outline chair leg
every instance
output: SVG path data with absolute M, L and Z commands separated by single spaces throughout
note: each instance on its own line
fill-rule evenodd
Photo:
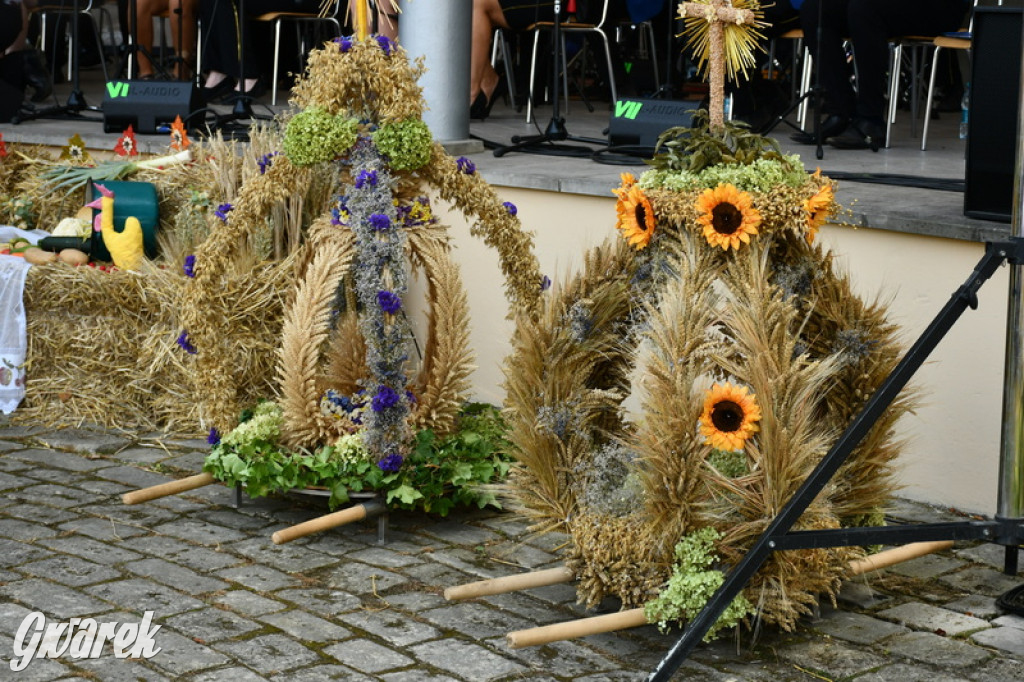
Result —
M 276 105 L 277 99 L 277 90 L 279 62 L 280 36 L 281 18 L 275 19 L 275 28 L 274 51 L 272 75 L 272 105 Z
M 648 40 L 653 73 L 655 84 L 655 90 L 658 91 L 661 87 L 657 53 L 656 48 L 656 44 L 653 26 L 651 22 L 647 20 L 644 25 L 648 34 Z
M 530 73 L 528 97 L 527 104 L 526 123 L 531 123 L 533 119 L 532 114 L 535 90 L 536 62 L 540 30 L 534 31 L 534 42 L 532 47 Z
M 617 91 L 615 83 L 614 70 L 608 38 L 602 30 L 598 29 L 595 31 L 600 37 L 603 44 L 607 62 L 609 83 L 611 92 L 612 107 L 617 101 Z
M 921 150 L 926 152 L 928 134 L 930 122 L 937 68 L 941 47 L 936 45 L 933 52 L 933 59 L 931 67 L 924 119 L 922 137 Z
M 892 58 L 890 63 L 889 96 L 888 109 L 886 119 L 886 135 L 885 148 L 890 148 L 892 143 L 892 125 L 895 119 L 898 99 L 900 69 L 902 61 L 902 45 L 897 43 L 892 50 Z
M 813 60 L 808 49 L 805 47 L 803 53 L 803 64 L 801 72 L 800 89 L 799 95 L 802 96 L 810 90 L 812 77 L 813 64 Z M 799 105 L 797 113 L 800 127 L 805 130 L 807 129 L 807 115 L 810 108 L 808 104 L 808 99 L 804 98 Z

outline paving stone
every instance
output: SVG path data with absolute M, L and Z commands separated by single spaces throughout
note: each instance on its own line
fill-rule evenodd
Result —
M 163 461 L 174 457 L 176 453 L 172 453 L 163 448 L 155 447 L 141 447 L 137 446 L 123 449 L 117 452 L 112 458 L 132 464 L 148 465 Z
M 968 561 L 985 564 L 1000 571 L 1005 568 L 1005 559 L 1006 547 L 992 543 L 981 543 L 973 547 L 961 549 L 955 552 L 957 556 Z M 1024 551 L 1018 550 L 1018 575 L 1024 575 Z
M 191 594 L 200 594 L 229 589 L 230 585 L 227 582 L 210 577 L 201 575 L 189 569 L 159 558 L 149 558 L 141 560 L 125 563 L 124 568 L 137 576 L 146 577 L 158 582 Z
M 6 439 L 17 439 L 26 438 L 47 431 L 41 426 L 33 424 L 13 424 L 5 423 L 0 430 L 0 436 Z
M 354 595 L 338 590 L 306 588 L 294 588 L 281 590 L 275 593 L 274 597 L 290 602 L 295 605 L 328 618 L 361 608 L 362 604 L 361 600 Z
M 891 600 L 889 596 L 875 590 L 867 583 L 856 581 L 844 581 L 837 596 L 838 605 L 854 606 L 866 610 L 874 608 Z
M 405 568 L 403 572 L 408 578 L 425 584 L 430 589 L 442 590 L 448 586 L 463 584 L 472 580 L 460 572 L 442 564 L 430 563 L 423 563 Z
M 412 644 L 439 638 L 442 634 L 437 628 L 414 620 L 406 615 L 389 610 L 371 611 L 362 611 L 358 610 L 338 616 L 339 621 L 350 627 L 362 630 L 376 636 L 395 647 L 405 647 Z
M 437 668 L 476 682 L 484 682 L 526 673 L 526 667 L 510 659 L 499 655 L 477 644 L 450 638 L 418 645 L 411 647 L 412 654 L 418 659 Z
M 1019 656 L 1024 657 L 1024 630 L 1018 627 L 996 627 L 973 634 L 971 638 L 974 642 Z
M 338 558 L 300 546 L 290 544 L 276 545 L 272 544 L 270 537 L 271 533 L 267 532 L 260 537 L 252 538 L 231 544 L 229 549 L 233 552 L 250 558 L 258 563 L 267 565 L 289 573 L 303 573 L 322 567 L 338 564 Z
M 641 682 L 647 678 L 649 674 L 642 672 L 632 672 L 620 670 L 603 672 L 597 675 L 580 677 L 574 682 Z
M 0 491 L 6 491 L 30 487 L 38 483 L 35 479 L 18 476 L 8 473 L 0 473 Z
M 165 618 L 175 614 L 195 609 L 203 606 L 203 602 L 171 588 L 143 578 L 135 578 L 97 585 L 85 588 L 89 594 L 112 603 L 126 610 L 133 610 L 142 605 L 148 610 L 153 610 L 156 618 Z
M 152 530 L 159 534 L 164 534 L 179 538 L 193 543 L 212 546 L 233 542 L 246 538 L 246 535 L 233 529 L 203 521 L 195 518 L 184 518 L 157 526 Z
M 1021 616 L 1012 614 L 1008 614 L 997 618 L 992 621 L 992 625 L 1004 627 L 1010 627 L 1024 630 L 1024 616 Z
M 349 555 L 348 558 L 375 566 L 390 568 L 402 568 L 417 565 L 423 563 L 422 559 L 410 554 L 395 551 L 393 543 L 385 547 L 376 547 L 355 552 Z
M 1024 679 L 1024 661 L 1005 658 L 994 658 L 989 661 L 966 672 L 967 676 L 972 680 L 983 682 L 1018 680 Z
M 1019 580 L 1011 576 L 1006 576 L 998 570 L 981 566 L 970 566 L 965 570 L 941 576 L 936 580 L 961 592 L 995 596 L 1002 594 L 1019 584 Z
M 35 436 L 36 440 L 51 448 L 89 454 L 107 454 L 115 452 L 131 444 L 130 439 L 107 432 L 100 432 L 77 429 L 62 429 Z
M 428 609 L 436 608 L 450 603 L 439 594 L 435 594 L 417 591 L 412 591 L 399 594 L 388 595 L 387 599 L 388 603 L 394 607 L 413 613 L 419 613 Z
M 180 513 L 188 513 L 207 509 L 209 505 L 204 501 L 197 501 L 188 497 L 188 492 L 183 495 L 174 495 L 161 498 L 147 502 L 147 504 Z
M 80 518 L 77 514 L 43 504 L 19 504 L 4 508 L 4 514 L 9 517 L 35 521 L 45 525 L 54 525 Z
M 496 548 L 490 555 L 503 563 L 531 570 L 536 570 L 561 565 L 561 560 L 550 552 L 520 543 Z
M 120 500 L 105 502 L 79 507 L 80 512 L 130 525 L 134 525 L 149 529 L 158 524 L 167 522 L 175 518 L 176 514 L 168 510 L 150 505 L 125 505 Z
M 113 654 L 108 654 L 95 659 L 76 661 L 74 665 L 92 675 L 91 680 L 101 680 L 105 682 L 169 682 L 172 678 L 150 668 L 142 660 L 130 659 L 117 659 Z M 162 629 L 155 637 L 159 638 L 164 634 Z M 158 646 L 162 645 L 158 642 Z
M 821 618 L 813 621 L 810 626 L 815 630 L 843 640 L 863 644 L 873 644 L 893 635 L 908 632 L 908 628 L 869 616 L 857 613 L 842 611 L 830 611 L 823 614 Z
M 9 451 L 14 450 L 22 449 L 25 447 L 24 444 L 18 442 L 7 440 L 0 440 L 0 453 Z
M 845 678 L 865 673 L 888 663 L 884 657 L 851 646 L 845 642 L 822 640 L 815 640 L 783 648 L 777 652 L 782 660 L 822 675 L 829 679 Z
M 9 492 L 5 495 L 10 498 L 28 502 L 44 504 L 52 507 L 69 508 L 91 503 L 95 501 L 95 496 L 86 491 L 68 487 L 49 484 L 40 484 L 33 481 L 34 485 L 15 492 Z
M 5 601 L 0 603 L 0 635 L 9 635 L 13 636 L 17 631 L 24 619 L 31 614 L 34 610 L 24 606 L 10 602 Z M 14 651 L 10 648 L 0 648 L 0 652 L 3 652 L 3 656 L 7 657 L 9 653 Z M 4 664 L 0 661 L 0 670 L 4 669 Z
M 255 564 L 250 564 L 219 570 L 215 574 L 219 577 L 239 584 L 259 592 L 268 592 L 298 585 L 302 582 L 278 570 L 268 567 Z
M 474 526 L 452 520 L 448 520 L 433 525 L 425 529 L 425 534 L 453 544 L 472 547 L 489 543 L 501 539 L 500 535 L 488 529 Z
M 886 570 L 897 574 L 916 578 L 927 579 L 959 569 L 966 564 L 963 560 L 937 554 L 930 554 L 907 561 L 887 568 Z
M 99 498 L 104 498 L 112 500 L 119 499 L 122 494 L 136 488 L 136 486 L 130 486 L 112 481 L 87 479 L 81 481 L 77 484 L 76 488 L 89 493 L 92 493 L 94 501 Z
M 407 670 L 384 674 L 380 675 L 379 679 L 385 682 L 458 682 L 456 679 L 446 675 L 431 672 L 419 668 L 411 670 Z
M 220 668 L 201 673 L 191 678 L 192 682 L 221 682 L 228 680 L 231 682 L 260 682 L 268 679 L 246 668 L 238 667 L 231 667 L 227 668 Z
M 921 666 L 915 666 L 902 663 L 891 664 L 856 678 L 856 682 L 892 682 L 896 681 L 903 682 L 963 682 L 965 678 L 956 674 L 948 674 Z
M 117 578 L 121 575 L 119 571 L 110 567 L 84 560 L 79 557 L 64 555 L 60 555 L 22 565 L 18 569 L 25 574 L 48 579 L 70 586 L 79 586 L 93 584 Z
M 60 530 L 67 532 L 72 532 L 91 537 L 97 540 L 108 541 L 114 540 L 118 541 L 147 533 L 146 529 L 113 521 L 109 519 L 96 517 L 89 517 L 70 521 L 59 526 Z
M 540 625 L 565 620 L 565 614 L 551 608 L 549 604 L 543 603 L 522 594 L 509 593 L 484 597 L 483 599 L 486 603 L 491 604 L 503 610 L 528 619 Z
M 51 537 L 57 534 L 57 531 L 38 524 L 25 521 L 12 519 L 4 519 L 4 523 L 0 530 L 5 538 L 17 540 L 32 541 L 40 538 Z
M 988 620 L 999 615 L 1002 611 L 998 607 L 994 598 L 975 595 L 967 595 L 967 596 L 954 600 L 943 605 L 944 608 L 962 613 L 966 615 Z
M 928 632 L 912 632 L 895 636 L 887 642 L 888 650 L 895 655 L 921 661 L 945 670 L 968 669 L 977 666 L 992 657 L 990 652 L 962 641 L 944 637 Z
M 163 628 L 153 636 L 156 644 L 163 649 L 150 659 L 148 663 L 176 680 L 194 672 L 220 667 L 232 662 L 229 657 L 207 646 L 198 643 L 189 637 L 183 636 L 168 628 Z
M 29 449 L 15 452 L 9 455 L 38 467 L 55 468 L 76 472 L 91 472 L 112 466 L 112 462 L 104 459 L 96 459 L 84 457 L 73 453 L 46 449 Z
M 59 620 L 64 620 L 74 617 L 94 617 L 112 610 L 112 607 L 99 600 L 84 594 L 80 591 L 38 578 L 31 578 L 0 586 L 0 593 L 11 599 Z
M 14 638 L 0 637 L 0 649 L 3 653 L 3 657 L 0 661 L 0 678 L 16 680 L 16 682 L 47 682 L 73 674 L 72 670 L 63 663 L 56 659 L 44 658 L 33 658 L 23 670 L 16 673 L 10 670 L 10 658 L 13 658 L 14 648 Z
M 202 450 L 209 451 L 210 445 L 205 438 L 181 438 L 173 436 L 158 439 L 167 447 L 186 450 Z
M 354 561 L 346 563 L 331 571 L 328 583 L 331 587 L 355 594 L 373 594 L 383 592 L 409 581 L 405 576 L 373 566 Z
M 37 544 L 57 552 L 68 554 L 102 565 L 111 566 L 122 562 L 141 558 L 142 555 L 119 546 L 107 544 L 83 535 L 70 535 L 39 540 Z M 146 538 L 138 538 L 131 541 L 133 548 L 137 542 Z M 0 555 L 3 555 L 2 543 L 0 545 Z
M 281 634 L 269 634 L 242 641 L 226 641 L 215 644 L 214 648 L 230 655 L 237 660 L 256 665 L 272 677 L 279 671 L 286 671 L 309 664 L 320 659 L 318 654 L 294 640 Z
M 262 625 L 223 609 L 211 607 L 174 616 L 165 620 L 165 624 L 187 637 L 202 640 L 202 644 L 240 637 L 263 627 Z
M 18 474 L 28 477 L 31 477 L 41 482 L 54 484 L 65 485 L 72 487 L 79 487 L 93 472 L 81 472 L 42 467 L 32 467 Z
M 259 618 L 264 622 L 302 641 L 315 642 L 331 642 L 340 640 L 352 636 L 351 632 L 337 624 L 297 609 L 265 615 Z
M 468 550 L 460 549 L 446 549 L 445 551 L 435 553 L 434 560 L 471 576 L 475 580 L 495 578 L 508 573 L 505 567 L 497 568 L 490 562 L 483 559 L 478 555 Z
M 569 583 L 565 583 L 531 589 L 526 592 L 533 597 L 551 604 L 574 604 L 577 599 L 577 592 L 575 586 Z
M 274 676 L 274 682 L 332 682 L 336 680 L 343 680 L 347 682 L 372 682 L 381 678 L 366 676 L 351 669 L 340 665 L 317 665 L 296 670 L 289 673 Z
M 967 632 L 989 627 L 988 622 L 982 619 L 972 617 L 961 613 L 918 602 L 911 602 L 881 611 L 876 615 L 880 617 L 906 625 L 918 630 L 930 631 L 945 636 L 953 636 Z
M 526 665 L 532 670 L 572 677 L 597 673 L 618 668 L 617 664 L 584 646 L 579 641 L 569 642 L 562 641 L 543 645 L 538 647 L 530 647 L 508 652 L 509 656 Z M 505 638 L 491 644 L 497 649 L 508 647 Z
M 0 536 L 0 558 L 2 558 L 2 565 L 9 567 L 19 565 L 26 562 L 36 560 L 47 556 L 47 552 L 42 548 Z M 9 520 L 4 520 L 2 527 L 2 532 L 7 535 Z M 22 529 L 26 528 L 28 524 L 23 524 Z
M 129 486 L 134 489 L 157 485 L 174 480 L 172 477 L 131 466 L 111 466 L 96 473 L 99 477 Z
M 196 517 L 216 524 L 242 531 L 255 531 L 266 528 L 274 522 L 270 519 L 255 515 L 243 514 L 235 510 L 216 509 L 200 512 Z M 268 538 L 271 533 L 265 534 Z
M 216 595 L 212 600 L 216 603 L 248 616 L 259 616 L 283 610 L 288 608 L 285 604 L 253 593 L 243 589 L 227 591 L 224 595 Z
M 377 673 L 407 666 L 413 664 L 414 660 L 391 649 L 365 639 L 354 638 L 324 648 L 322 652 L 333 657 L 341 663 L 364 673 Z
M 531 627 L 532 623 L 526 620 L 477 603 L 456 603 L 452 605 L 423 612 L 417 615 L 442 629 L 458 632 L 476 639 L 481 639 L 500 635 L 503 636 L 509 632 Z

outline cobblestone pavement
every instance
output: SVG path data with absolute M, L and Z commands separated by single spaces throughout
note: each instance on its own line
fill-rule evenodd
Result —
M 44 430 L 0 423 L 0 679 L 29 680 L 326 680 L 447 681 L 562 680 L 593 681 L 643 680 L 675 640 L 648 627 L 514 651 L 504 640 L 507 632 L 580 617 L 571 586 L 561 585 L 458 603 L 444 601 L 443 588 L 475 580 L 554 566 L 559 537 L 529 537 L 521 520 L 498 512 L 459 513 L 445 519 L 402 513 L 390 514 L 386 544 L 377 543 L 377 525 L 366 521 L 275 547 L 272 532 L 323 513 L 305 499 L 247 500 L 235 510 L 230 489 L 217 485 L 135 506 L 122 505 L 119 494 L 199 471 L 207 445 L 200 441 L 89 430 Z M 927 556 L 846 585 L 838 609 L 823 606 L 817 617 L 803 621 L 795 633 L 763 632 L 757 642 L 728 640 L 700 646 L 680 670 L 679 679 L 702 681 L 753 680 L 951 681 L 1024 679 L 1024 618 L 1000 613 L 993 599 L 1022 581 L 1001 573 L 1003 547 L 958 545 L 953 551 Z M 16 633 L 28 614 L 41 610 L 51 623 L 78 618 L 138 623 L 148 609 L 160 627 L 153 640 L 162 650 L 150 659 L 116 659 L 108 645 L 98 659 L 63 657 L 33 660 L 23 672 L 11 672 Z M 935 510 L 900 502 L 897 519 L 937 521 Z

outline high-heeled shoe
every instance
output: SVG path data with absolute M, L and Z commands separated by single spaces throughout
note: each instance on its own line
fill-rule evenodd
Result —
M 470 110 L 470 118 L 475 119 L 484 120 L 489 116 L 494 103 L 498 99 L 503 97 L 507 92 L 507 84 L 503 76 L 499 76 L 499 79 L 489 98 L 481 92 L 474 101 Z

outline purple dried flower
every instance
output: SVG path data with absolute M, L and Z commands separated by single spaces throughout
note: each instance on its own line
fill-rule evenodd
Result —
M 383 472 L 393 473 L 398 471 L 403 463 L 404 459 L 399 453 L 392 453 L 378 461 L 378 466 Z
M 266 170 L 272 165 L 272 157 L 279 153 L 275 151 L 263 155 L 257 162 L 260 170 L 261 175 L 265 174 Z
M 415 394 L 410 390 L 406 389 L 406 395 L 407 401 L 411 404 L 415 404 L 417 401 Z
M 385 55 L 390 56 L 394 48 L 394 43 L 386 36 L 378 35 L 374 38 Z
M 383 231 L 389 229 L 391 226 L 391 220 L 387 215 L 379 213 L 373 213 L 368 218 L 368 222 L 371 227 L 378 231 Z
M 177 339 L 177 344 L 186 352 L 190 354 L 196 354 L 197 350 L 189 341 L 187 330 L 183 330 Z
M 374 188 L 377 184 L 377 172 L 374 170 L 361 170 L 356 179 L 354 185 L 356 189 L 361 189 L 367 184 Z
M 338 44 L 340 52 L 345 53 L 351 49 L 353 45 L 351 38 L 347 36 L 342 36 L 335 39 L 334 42 Z
M 513 203 L 505 201 L 502 205 L 507 211 L 513 217 L 517 215 L 518 209 Z
M 545 274 L 542 278 L 540 286 L 542 291 L 546 291 L 550 288 L 552 284 L 552 280 Z
M 400 397 L 398 393 L 388 386 L 384 385 L 380 385 L 376 393 L 373 397 L 371 403 L 371 407 L 374 412 L 380 412 L 395 406 L 399 403 Z
M 196 260 L 196 256 L 194 254 L 190 254 L 184 258 L 183 269 L 184 273 L 187 277 L 192 278 L 195 276 L 194 269 Z
M 227 203 L 221 203 L 215 211 L 215 216 L 223 222 L 227 223 L 227 214 L 234 209 L 233 204 Z
M 209 445 L 214 446 L 218 445 L 221 439 L 220 435 L 218 431 L 215 427 L 211 427 L 207 436 L 206 441 Z
M 381 290 L 377 292 L 377 300 L 383 312 L 387 314 L 393 314 L 399 311 L 402 306 L 402 299 L 397 295 L 391 291 L 387 290 Z
M 459 157 L 457 160 L 457 169 L 464 174 L 471 175 L 475 173 L 476 168 L 474 163 L 469 159 L 465 157 Z

